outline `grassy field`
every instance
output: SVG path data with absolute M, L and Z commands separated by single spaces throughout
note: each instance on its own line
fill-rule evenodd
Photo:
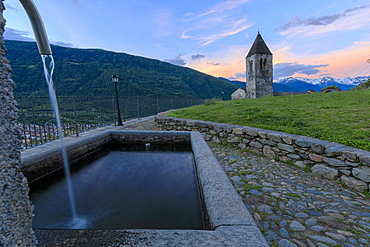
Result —
M 176 117 L 202 120 L 240 125 L 257 127 L 265 129 L 280 131 L 288 133 L 308 136 L 321 139 L 340 143 L 350 146 L 363 149 L 370 151 L 370 89 L 363 90 L 329 93 L 320 93 L 304 95 L 280 96 L 272 96 L 255 99 L 248 99 L 229 101 L 211 101 L 203 105 L 193 107 L 179 110 L 170 113 L 170 116 Z

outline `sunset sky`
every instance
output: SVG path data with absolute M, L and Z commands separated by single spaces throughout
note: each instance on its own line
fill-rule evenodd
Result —
M 288 76 L 314 78 L 329 76 L 336 78 L 352 77 L 370 75 L 370 0 L 364 0 L 243 0 L 215 1 L 142 0 L 34 0 L 42 17 L 51 43 L 68 47 L 85 48 L 98 48 L 152 58 L 195 69 L 215 76 L 241 80 L 245 79 L 245 57 L 259 30 L 274 55 L 274 79 Z M 32 41 L 34 36 L 27 16 L 18 0 L 5 0 L 6 39 Z

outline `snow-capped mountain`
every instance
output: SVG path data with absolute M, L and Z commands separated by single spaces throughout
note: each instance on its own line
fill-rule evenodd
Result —
M 319 91 L 324 88 L 335 85 L 339 87 L 341 90 L 345 91 L 349 90 L 366 81 L 370 78 L 370 77 L 366 76 L 361 76 L 353 78 L 347 77 L 342 79 L 338 79 L 330 77 L 325 77 L 317 79 L 311 79 L 300 77 L 293 78 L 291 77 L 284 77 L 278 79 L 273 83 L 286 85 L 295 89 L 299 92 L 304 92 L 308 90 L 312 90 Z

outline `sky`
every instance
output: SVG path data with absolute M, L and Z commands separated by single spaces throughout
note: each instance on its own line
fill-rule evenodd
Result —
M 49 38 L 50 43 L 67 47 L 84 48 L 97 48 L 151 58 L 194 69 L 218 77 L 245 81 L 245 57 L 259 31 L 273 54 L 274 72 L 274 80 L 283 77 L 295 77 L 318 78 L 329 76 L 340 79 L 347 77 L 370 76 L 370 0 L 220 0 L 188 0 L 184 1 L 174 0 L 34 0 L 42 18 Z M 5 39 L 27 41 L 34 41 L 31 25 L 26 14 L 18 0 L 5 0 L 4 16 L 7 21 L 4 35 Z

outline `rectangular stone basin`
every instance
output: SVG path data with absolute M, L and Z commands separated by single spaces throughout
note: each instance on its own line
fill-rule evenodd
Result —
M 40 246 L 269 246 L 257 226 L 244 204 L 199 132 L 159 131 L 133 131 L 119 130 L 119 127 L 106 127 L 83 133 L 78 137 L 70 137 L 63 139 L 67 149 L 69 162 L 72 162 L 108 143 L 135 143 L 168 144 L 181 145 L 190 143 L 194 157 L 198 181 L 203 199 L 203 205 L 208 223 L 206 230 L 190 230 L 168 229 L 164 230 L 152 229 L 135 229 L 113 230 L 106 229 L 92 230 L 66 230 L 34 229 Z M 54 141 L 22 152 L 22 170 L 30 183 L 63 166 L 59 141 Z
M 165 145 L 144 143 L 140 144 L 119 144 L 113 142 L 75 162 L 71 162 L 71 184 L 73 185 L 74 199 L 76 206 L 76 214 L 73 218 L 64 170 L 61 169 L 30 184 L 31 191 L 30 196 L 35 207 L 34 212 L 33 227 L 43 229 L 195 229 L 199 230 L 206 229 L 205 221 L 197 178 L 194 160 L 190 144 Z

